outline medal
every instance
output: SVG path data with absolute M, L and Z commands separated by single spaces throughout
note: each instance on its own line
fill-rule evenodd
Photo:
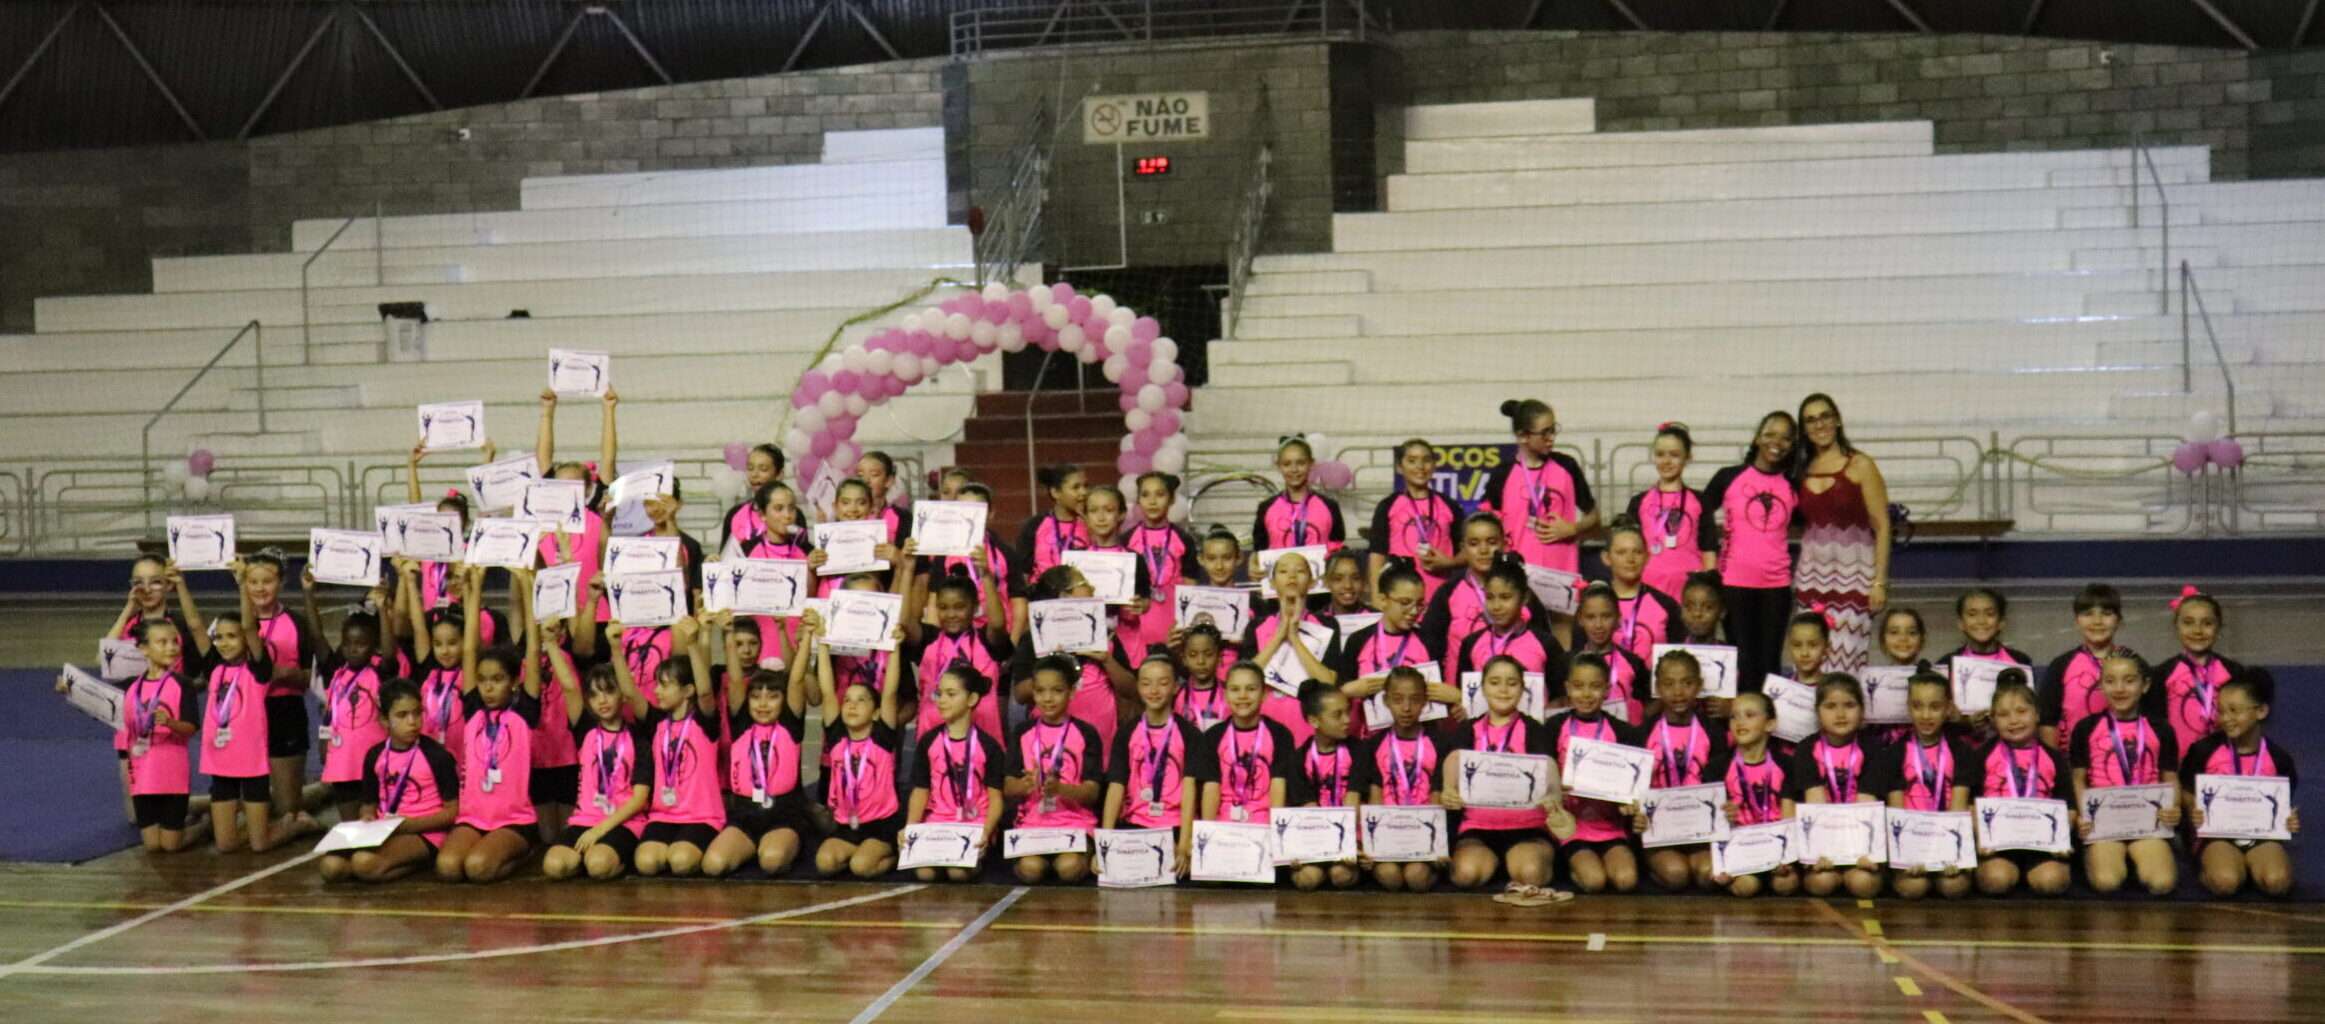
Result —
M 613 809 L 610 801 L 608 797 L 602 793 L 595 797 L 594 802 L 597 810 L 602 813 L 611 813 Z
M 771 806 L 771 801 L 765 788 L 754 788 L 751 797 L 752 801 L 763 808 Z
M 150 741 L 144 738 L 140 738 L 133 742 L 130 749 L 131 758 L 141 758 L 147 755 L 150 749 Z
M 678 801 L 678 795 L 675 787 L 665 785 L 660 791 L 662 803 L 666 806 L 675 806 Z
M 222 749 L 228 746 L 231 741 L 231 732 L 229 728 L 222 727 L 216 730 L 213 743 L 214 747 Z
M 1248 818 L 1248 810 L 1243 806 L 1238 804 L 1230 807 L 1230 818 L 1236 822 L 1245 822 Z

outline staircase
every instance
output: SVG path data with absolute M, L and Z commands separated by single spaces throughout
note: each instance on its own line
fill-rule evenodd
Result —
M 993 506 L 988 520 L 997 534 L 1014 542 L 1017 526 L 1046 506 L 1046 496 L 1028 474 L 1026 407 L 1032 403 L 1032 466 L 1072 463 L 1083 467 L 1091 484 L 1113 482 L 1119 476 L 1114 466 L 1126 428 L 1113 390 L 1029 392 L 1007 391 L 976 395 L 973 415 L 965 422 L 963 440 L 955 444 L 956 463 L 993 491 Z

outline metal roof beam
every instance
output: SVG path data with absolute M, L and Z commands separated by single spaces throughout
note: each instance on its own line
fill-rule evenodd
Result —
M 92 3 L 91 7 L 111 33 L 124 47 L 149 81 L 163 97 L 197 140 L 208 141 L 208 135 L 119 23 L 101 3 Z
M 361 6 L 350 4 L 348 8 L 389 57 L 401 73 L 429 104 L 432 109 L 439 111 L 445 109 L 443 105 L 411 66 L 400 51 L 387 37 L 383 31 Z
M 879 30 L 865 13 L 851 0 L 837 0 L 843 10 L 857 22 L 892 60 L 900 60 L 904 59 L 901 53 Z
M 1788 0 L 1776 0 L 1761 31 L 1774 31 L 1777 27 L 1786 11 L 1788 4 Z
M 27 76 L 35 65 L 54 43 L 83 4 L 76 2 L 68 7 L 35 47 L 25 58 L 4 84 L 0 84 L 0 106 L 4 106 L 8 98 Z
M 1919 32 L 1927 34 L 1933 31 L 1931 25 L 1925 20 L 1904 0 L 1886 0 L 1887 5 Z
M 833 0 L 827 0 L 817 8 L 816 14 L 779 69 L 779 73 L 789 72 L 794 68 L 807 47 L 817 36 L 832 13 L 833 7 Z
M 518 98 L 529 98 L 567 46 L 583 20 L 589 15 L 586 8 L 577 9 L 560 33 L 525 86 L 520 92 Z
M 332 9 L 325 14 L 246 119 L 237 134 L 236 138 L 248 138 L 259 122 L 328 30 L 336 23 L 337 11 Z
M 2046 0 L 2033 0 L 2021 26 L 2020 35 L 2031 35 L 2043 12 L 2046 5 Z
M 1651 31 L 1649 25 L 1623 0 L 1606 0 L 1607 4 L 1617 12 L 1637 30 L 1642 31 Z
M 2320 0 L 2309 0 L 2288 45 L 2291 48 L 2298 48 L 2303 44 L 2309 34 L 2320 7 Z
M 2190 2 L 2205 14 L 2244 48 L 2249 51 L 2260 49 L 2258 42 L 2236 22 L 2228 16 L 2209 0 L 2190 0 Z
M 612 7 L 596 7 L 591 10 L 611 21 L 633 50 L 665 84 L 672 84 L 675 80 L 656 57 Z

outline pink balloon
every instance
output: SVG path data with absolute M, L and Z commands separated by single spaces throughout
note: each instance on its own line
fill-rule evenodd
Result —
M 2225 470 L 2234 470 L 2240 468 L 2245 459 L 2245 453 L 2240 443 L 2230 437 L 2222 437 L 2208 443 L 2207 454 L 2210 461 Z M 197 469 L 195 475 L 206 475 L 206 470 Z M 197 452 L 197 456 L 205 453 Z
M 815 403 L 815 398 L 809 395 L 802 389 L 795 389 L 791 396 L 790 404 L 794 410 L 804 408 Z
M 1137 397 L 1135 392 L 1127 391 L 1120 396 L 1119 404 L 1124 413 L 1137 407 Z
M 810 451 L 817 459 L 826 458 L 831 454 L 836 444 L 836 439 L 826 430 L 819 431 L 811 438 Z
M 955 343 L 954 348 L 955 360 L 962 362 L 973 361 L 979 354 L 979 350 L 973 340 L 964 339 Z
M 854 476 L 856 464 L 861 459 L 862 448 L 853 441 L 842 441 L 836 444 L 829 460 L 842 476 Z
M 836 441 L 844 441 L 852 438 L 857 428 L 857 421 L 852 417 L 842 416 L 828 422 L 825 429 Z
M 1166 401 L 1165 406 L 1169 409 L 1183 409 L 1187 407 L 1190 393 L 1182 377 L 1165 386 Z
M 858 393 L 863 383 L 863 376 L 855 371 L 847 370 L 841 370 L 832 377 L 833 388 L 844 395 Z
M 987 301 L 983 303 L 982 311 L 979 318 L 987 322 L 997 324 L 1006 322 L 1014 318 L 1015 314 L 1012 308 L 1006 301 L 998 302 Z
M 1091 313 L 1091 303 L 1087 298 L 1078 296 L 1065 300 L 1070 322 L 1084 322 L 1090 319 Z
M 1032 301 L 1026 292 L 1018 292 L 1010 295 L 1006 303 L 1010 319 L 1021 321 L 1027 320 L 1033 316 Z
M 1056 332 L 1038 317 L 1034 317 L 1023 322 L 1021 326 L 1022 333 L 1029 345 L 1048 350 L 1054 349 L 1056 342 Z
M 1150 339 L 1135 340 L 1122 351 L 1128 364 L 1143 367 L 1151 365 L 1153 358 L 1153 351 Z
M 1064 282 L 1059 282 L 1050 287 L 1054 302 L 1065 303 L 1076 297 L 1076 291 L 1071 284 Z
M 736 471 L 747 471 L 751 446 L 740 441 L 727 443 L 724 447 L 722 453 L 725 464 Z M 189 465 L 194 461 L 189 457 Z
M 1126 478 L 1133 477 L 1150 471 L 1152 467 L 1152 455 L 1136 452 L 1128 452 L 1118 455 L 1117 467 L 1121 475 Z
M 1165 436 L 1154 431 L 1151 426 L 1146 430 L 1139 431 L 1133 434 L 1133 450 L 1151 457 L 1162 445 Z
M 1142 316 L 1135 319 L 1131 325 L 1132 337 L 1139 342 L 1150 342 L 1160 336 L 1160 329 L 1159 322 L 1149 316 Z
M 1119 383 L 1120 387 L 1126 392 L 1134 395 L 1142 387 L 1147 383 L 1146 366 L 1133 362 L 1124 367 Z
M 2209 458 L 2209 452 L 2207 443 L 2190 441 L 2184 443 L 2175 450 L 2171 458 L 2172 465 L 2182 473 L 2192 475 L 2201 471 Z
M 1152 423 L 1154 429 L 1166 438 L 1179 432 L 1181 421 L 1179 413 L 1167 406 L 1165 410 L 1153 414 Z
M 801 378 L 798 387 L 798 393 L 805 395 L 811 403 L 830 390 L 831 380 L 829 376 L 820 370 L 808 370 Z

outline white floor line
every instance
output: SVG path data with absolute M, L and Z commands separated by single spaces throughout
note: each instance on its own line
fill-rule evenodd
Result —
M 262 869 L 130 919 L 85 935 L 28 958 L 0 967 L 0 979 L 18 973 L 39 973 L 56 970 L 39 966 L 57 957 L 123 933 L 162 917 L 181 911 L 284 871 L 307 863 L 322 855 L 316 851 L 305 854 Z
M 1013 889 L 988 908 L 913 970 L 853 1018 L 851 1024 L 866 1024 L 878 1018 L 903 996 L 976 936 L 1030 890 L 1026 887 L 1020 886 Z
M 0 970 L 0 977 L 12 971 L 30 974 L 59 975 L 193 975 L 298 972 L 413 965 L 491 959 L 592 948 L 737 928 L 844 908 L 903 895 L 925 888 L 922 884 L 907 884 L 860 896 L 725 921 L 668 928 L 654 931 L 517 947 L 408 956 L 308 962 L 162 966 L 112 966 L 66 967 L 40 966 L 29 960 Z M 99 933 L 35 958 L 43 960 L 106 935 Z M 127 924 L 132 925 L 180 907 L 174 905 Z

